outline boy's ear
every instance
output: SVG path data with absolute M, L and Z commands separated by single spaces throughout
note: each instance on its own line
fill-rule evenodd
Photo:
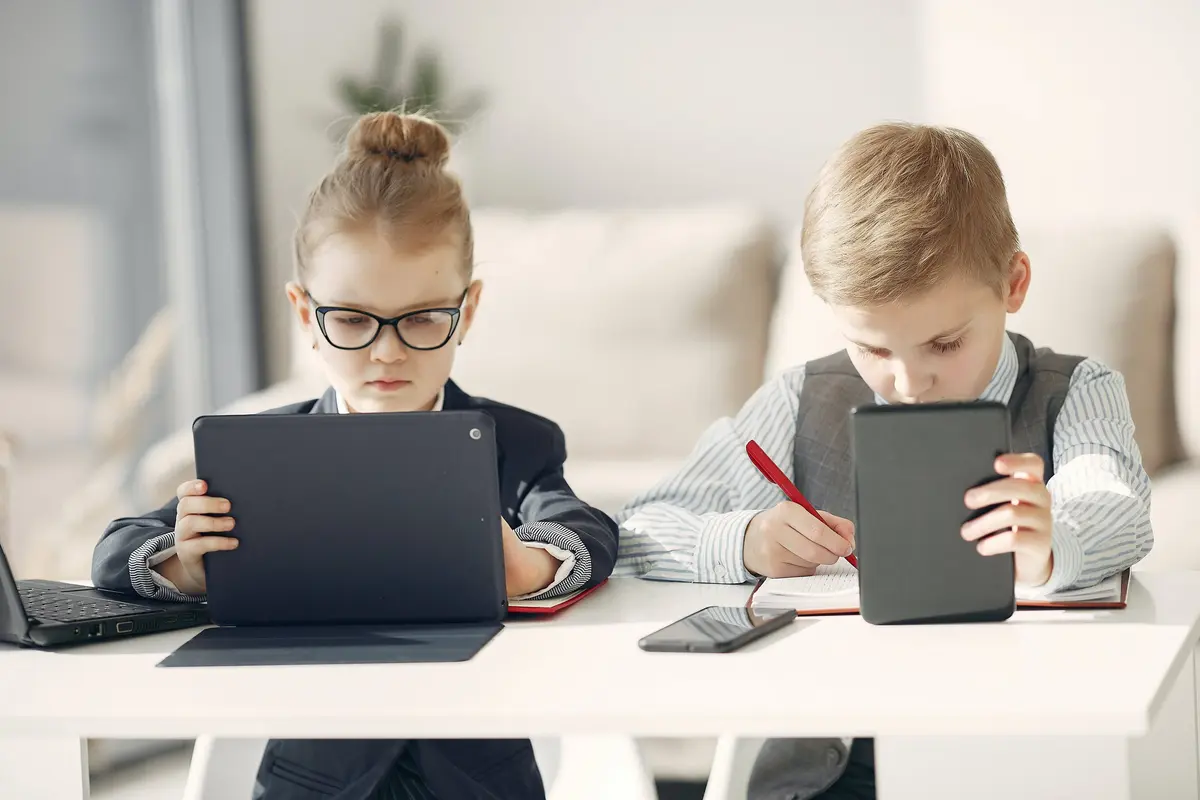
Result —
M 1007 283 L 1005 289 L 1005 304 L 1007 313 L 1016 313 L 1024 304 L 1029 288 L 1031 277 L 1031 264 L 1028 256 L 1024 251 L 1019 251 L 1013 255 L 1009 265 Z

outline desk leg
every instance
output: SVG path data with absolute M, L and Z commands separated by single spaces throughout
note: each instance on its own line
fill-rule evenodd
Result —
M 27 800 L 89 800 L 89 785 L 86 740 L 69 737 L 32 738 L 0 737 L 0 797 Z
M 1200 797 L 1200 743 L 1197 736 L 1197 701 L 1195 661 L 1190 657 L 1165 698 L 1146 736 L 1131 740 L 1120 737 L 907 737 L 879 738 L 876 742 L 878 800 L 929 800 L 970 797 L 974 800 L 1074 800 L 1151 800 Z

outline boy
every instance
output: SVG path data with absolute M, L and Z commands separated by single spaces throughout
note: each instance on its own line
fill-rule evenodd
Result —
M 1137 562 L 1151 550 L 1150 487 L 1135 440 L 1122 376 L 1093 360 L 1040 350 L 1005 329 L 1006 315 L 1020 310 L 1031 283 L 1031 262 L 1019 246 L 999 166 L 980 140 L 960 130 L 890 123 L 863 131 L 846 143 L 825 166 L 806 203 L 800 244 L 806 274 L 817 295 L 829 305 L 849 346 L 842 352 L 794 368 L 762 387 L 734 418 L 713 423 L 681 470 L 635 500 L 618 518 L 623 530 L 617 571 L 653 579 L 737 583 L 768 577 L 808 575 L 853 551 L 854 527 L 847 415 L 858 404 L 986 399 L 1009 404 L 1015 452 L 996 459 L 1000 479 L 965 495 L 966 508 L 1004 504 L 962 527 L 962 535 L 986 555 L 1013 553 L 1018 583 L 1054 590 L 1092 584 Z M 847 753 L 839 741 L 773 740 L 763 749 L 751 780 L 751 798 L 875 797 L 871 741 L 857 741 Z M 753 437 L 823 514 L 823 525 L 795 504 L 783 502 L 746 457 L 743 445 Z M 836 765 L 827 760 L 831 744 L 842 754 Z

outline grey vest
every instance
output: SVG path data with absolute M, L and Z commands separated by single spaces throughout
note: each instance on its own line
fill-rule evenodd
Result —
M 859 375 L 845 351 L 806 364 L 798 411 L 794 452 L 795 485 L 818 508 L 848 519 L 856 518 L 849 429 L 850 411 L 857 406 L 875 404 L 875 395 Z M 1083 358 L 1057 354 L 1047 349 L 1037 349 L 1024 337 L 1009 332 L 1018 357 L 1018 373 L 1009 404 L 1014 452 L 1035 452 L 1045 461 L 1045 481 L 1053 474 L 1052 448 L 1054 423 L 1068 391 L 1071 375 Z M 842 739 L 772 739 L 767 741 L 755 764 L 750 781 L 748 800 L 808 800 L 829 788 L 846 769 L 848 752 Z

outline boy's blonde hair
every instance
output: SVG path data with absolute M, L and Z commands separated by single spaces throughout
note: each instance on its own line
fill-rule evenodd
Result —
M 801 240 L 804 269 L 816 294 L 830 304 L 862 307 L 886 304 L 924 292 L 951 274 L 970 277 L 1001 292 L 1008 275 L 1008 266 L 1020 243 L 1010 212 L 1002 174 L 994 157 L 975 136 L 958 129 L 892 122 L 866 129 L 845 143 L 823 169 L 806 202 Z
M 445 169 L 450 153 L 450 138 L 439 123 L 422 116 L 388 111 L 362 115 L 347 136 L 344 150 L 332 169 L 310 195 L 294 235 L 294 259 L 297 278 L 303 282 L 315 250 L 330 234 L 372 229 L 389 237 L 395 246 L 413 254 L 449 240 L 458 248 L 464 273 L 469 279 L 474 265 L 473 235 L 469 212 L 458 178 Z

